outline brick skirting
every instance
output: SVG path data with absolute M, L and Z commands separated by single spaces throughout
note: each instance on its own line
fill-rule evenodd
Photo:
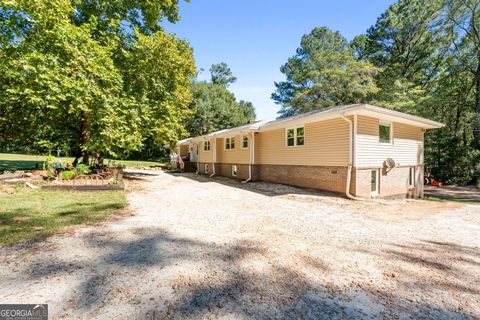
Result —
M 335 192 L 345 195 L 348 167 L 289 165 L 252 165 L 252 181 L 263 181 L 301 187 L 317 189 Z M 413 197 L 423 197 L 423 166 L 415 166 L 415 187 L 411 188 L 408 184 L 410 166 L 394 168 L 388 172 L 382 168 L 353 168 L 352 173 L 350 191 L 352 195 L 368 198 L 372 197 L 370 190 L 371 184 L 371 170 L 378 170 L 379 174 L 379 192 L 378 197 L 384 198 Z M 222 176 L 244 180 L 248 179 L 249 173 L 249 164 L 236 164 L 237 168 L 237 176 L 232 176 L 232 164 L 220 163 L 215 163 L 215 175 Z M 205 172 L 205 163 L 199 163 L 199 173 L 209 175 L 213 173 L 213 163 L 208 163 L 208 173 Z M 192 166 L 196 171 L 196 163 Z

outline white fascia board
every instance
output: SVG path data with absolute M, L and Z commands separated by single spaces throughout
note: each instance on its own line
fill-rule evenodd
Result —
M 361 109 L 353 110 L 349 110 L 344 114 L 349 115 L 354 115 L 354 114 L 367 116 L 376 118 L 387 121 L 401 123 L 422 128 L 427 129 L 433 129 L 440 128 L 444 127 L 444 124 L 431 120 L 417 116 L 412 115 L 405 113 L 400 112 L 393 110 L 383 108 L 370 105 L 363 105 Z

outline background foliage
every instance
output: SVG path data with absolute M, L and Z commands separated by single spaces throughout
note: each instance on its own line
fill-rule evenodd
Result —
M 196 71 L 191 48 L 186 42 L 164 32 L 158 25 L 165 18 L 174 23 L 178 18 L 178 1 L 139 1 L 1 0 L 0 5 L 0 17 L 2 21 L 0 32 L 0 144 L 5 150 L 43 151 L 57 147 L 87 161 L 90 155 L 121 156 L 142 149 L 149 140 L 167 147 L 188 134 L 183 123 L 191 114 L 189 107 L 191 100 L 190 82 Z
M 354 38 L 349 44 L 342 35 L 324 27 L 315 29 L 309 34 L 302 37 L 300 47 L 281 69 L 286 76 L 286 81 L 278 83 L 272 97 L 281 107 L 279 113 L 282 117 L 332 105 L 355 103 L 369 103 L 429 118 L 444 123 L 444 128 L 430 131 L 426 134 L 425 149 L 426 171 L 430 171 L 439 179 L 453 183 L 474 183 L 480 181 L 480 0 L 401 0 L 388 8 L 367 32 Z
M 196 136 L 205 134 L 219 130 L 233 127 L 243 125 L 256 118 L 254 106 L 251 102 L 241 101 L 237 102 L 234 94 L 227 89 L 230 84 L 236 81 L 236 77 L 234 77 L 230 69 L 226 63 L 213 64 L 210 69 L 211 77 L 211 82 L 202 81 L 193 83 L 192 88 L 193 96 L 192 109 L 195 113 L 193 117 L 188 124 L 188 128 L 192 136 Z

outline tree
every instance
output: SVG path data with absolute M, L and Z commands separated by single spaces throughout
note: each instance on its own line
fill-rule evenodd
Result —
M 415 112 L 416 107 L 423 101 L 429 99 L 429 87 L 437 77 L 443 62 L 443 58 L 448 46 L 445 41 L 437 37 L 441 29 L 439 25 L 440 2 L 436 0 L 401 0 L 388 8 L 377 20 L 376 24 L 368 29 L 366 45 L 364 51 L 364 57 L 376 66 L 381 68 L 375 79 L 380 92 L 375 96 L 374 103 L 403 111 Z
M 191 101 L 190 82 L 195 70 L 191 48 L 187 43 L 163 32 L 157 23 L 164 17 L 172 21 L 178 20 L 177 1 L 141 1 L 101 2 L 60 0 L 52 2 L 45 1 L 12 0 L 0 3 L 0 17 L 5 20 L 0 30 L 0 57 L 9 57 L 0 61 L 0 144 L 7 142 L 11 149 L 24 149 L 32 146 L 39 149 L 45 146 L 61 146 L 86 162 L 91 154 L 99 154 L 116 157 L 141 149 L 144 141 L 154 138 L 159 144 L 168 145 L 187 134 L 183 123 L 192 114 L 188 107 Z M 123 27 L 125 23 L 130 24 L 130 28 Z
M 249 120 L 254 120 L 255 116 L 252 103 L 244 102 L 237 103 L 235 95 L 229 91 L 223 86 L 217 84 L 204 82 L 197 82 L 193 84 L 193 103 L 192 107 L 196 112 L 188 127 L 192 136 L 204 135 L 211 132 L 246 124 Z
M 227 87 L 231 84 L 235 82 L 236 82 L 237 78 L 233 75 L 230 68 L 225 62 L 220 62 L 222 63 L 212 65 L 209 70 L 211 74 L 211 82 L 222 86 Z
M 374 97 L 374 102 L 389 108 L 399 109 L 438 120 L 446 124 L 445 128 L 426 133 L 425 154 L 426 170 L 432 171 L 440 180 L 457 183 L 470 183 L 480 180 L 480 151 L 475 137 L 478 117 L 477 106 L 478 83 L 476 76 L 480 56 L 477 36 L 475 32 L 479 19 L 478 15 L 479 1 L 433 0 L 401 0 L 391 6 L 387 10 L 367 32 L 367 42 L 363 50 L 365 59 L 382 69 L 376 77 L 379 93 Z
M 289 58 L 287 63 L 281 67 L 280 71 L 286 75 L 286 81 L 275 83 L 276 90 L 272 95 L 272 99 L 283 107 L 279 112 L 281 117 L 292 115 L 334 105 L 364 102 L 372 95 L 378 91 L 373 78 L 379 70 L 371 64 L 355 58 L 353 51 L 346 39 L 338 32 L 333 32 L 326 27 L 314 28 L 311 33 L 302 37 L 300 46 L 293 57 Z
M 193 100 L 191 108 L 195 113 L 188 125 L 188 130 L 192 136 L 202 135 L 219 130 L 246 124 L 250 121 L 256 118 L 254 106 L 251 102 L 243 101 L 237 102 L 234 94 L 227 89 L 228 79 L 236 79 L 232 74 L 229 67 L 224 63 L 212 65 L 210 69 L 212 77 L 212 82 L 195 82 L 192 84 Z
M 475 100 L 474 107 L 475 117 L 473 127 L 474 145 L 480 149 L 480 0 L 447 0 L 444 2 L 443 21 L 447 31 L 448 39 L 450 39 L 453 46 L 453 51 L 459 64 L 473 76 L 474 80 L 474 90 Z
M 252 121 L 256 119 L 256 116 L 255 109 L 252 103 L 247 101 L 241 100 L 240 100 L 238 104 L 238 106 L 242 115 L 243 115 L 243 119 L 247 121 Z

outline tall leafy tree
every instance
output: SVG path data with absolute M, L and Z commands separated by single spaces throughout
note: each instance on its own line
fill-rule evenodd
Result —
M 158 24 L 165 17 L 174 23 L 178 18 L 178 1 L 77 1 L 61 0 L 52 2 L 46 1 L 11 0 L 0 2 L 0 17 L 4 20 L 0 32 L 0 57 L 9 57 L 0 61 L 0 144 L 7 142 L 13 148 L 25 148 L 31 146 L 61 146 L 85 160 L 92 154 L 119 156 L 142 148 L 144 141 L 154 138 L 157 143 L 167 145 L 186 134 L 183 122 L 191 113 L 187 107 L 191 102 L 190 82 L 195 70 L 191 49 L 187 43 L 165 33 Z
M 367 32 L 367 41 L 363 51 L 364 57 L 383 70 L 375 78 L 380 91 L 374 99 L 375 103 L 391 108 L 399 109 L 436 119 L 446 124 L 445 128 L 431 132 L 426 135 L 426 165 L 437 177 L 446 181 L 461 183 L 469 183 L 480 179 L 480 155 L 476 136 L 478 123 L 477 100 L 477 72 L 479 58 L 478 43 L 475 32 L 478 24 L 478 1 L 430 0 L 400 0 L 388 9 Z
M 303 36 L 299 47 L 293 57 L 289 58 L 286 64 L 281 67 L 280 71 L 286 75 L 286 81 L 275 83 L 276 91 L 272 94 L 272 98 L 276 103 L 281 105 L 280 116 L 283 117 L 334 105 L 363 102 L 367 100 L 369 96 L 377 92 L 377 88 L 374 82 L 374 77 L 379 70 L 371 64 L 356 58 L 352 49 L 347 40 L 338 32 L 334 32 L 325 27 L 314 28 L 309 34 Z
M 220 62 L 222 63 L 214 64 L 212 65 L 209 70 L 211 74 L 211 82 L 214 84 L 223 85 L 221 86 L 227 87 L 231 84 L 235 82 L 236 82 L 237 78 L 233 76 L 232 72 L 230 68 L 225 62 Z
M 448 0 L 444 2 L 443 21 L 446 27 L 448 38 L 452 41 L 454 55 L 458 63 L 462 68 L 470 73 L 474 80 L 474 94 L 475 98 L 474 107 L 475 117 L 473 125 L 473 129 L 474 143 L 477 148 L 480 148 L 480 0 Z
M 435 0 L 401 0 L 388 8 L 377 20 L 376 24 L 367 30 L 367 39 L 363 57 L 383 70 L 377 74 L 376 82 L 380 90 L 375 99 L 375 103 L 404 111 L 415 112 L 415 108 L 424 100 L 428 99 L 429 87 L 438 77 L 443 61 L 444 54 L 449 48 L 445 40 L 440 40 L 438 36 L 441 29 L 439 22 L 441 3 Z
M 214 64 L 210 69 L 212 78 L 212 82 L 194 82 L 192 85 L 193 96 L 192 109 L 195 113 L 188 125 L 189 132 L 194 136 L 206 134 L 215 131 L 245 124 L 252 120 L 255 120 L 255 111 L 253 103 L 241 100 L 238 103 L 234 94 L 228 90 L 223 81 L 213 83 L 213 79 L 223 78 L 219 77 L 216 66 L 223 65 L 221 70 L 228 70 L 228 76 L 224 78 L 236 78 L 231 74 L 230 69 L 227 64 Z

